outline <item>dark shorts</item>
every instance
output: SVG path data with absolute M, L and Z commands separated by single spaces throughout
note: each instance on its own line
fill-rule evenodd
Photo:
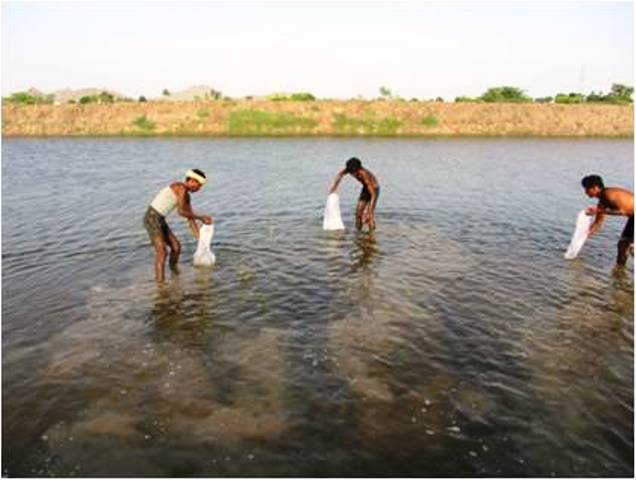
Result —
M 368 190 L 365 185 L 362 190 L 359 197 L 359 201 L 362 202 L 369 202 L 371 199 L 371 194 L 369 190 Z M 376 198 L 374 204 L 375 207 L 375 203 L 376 205 L 380 194 L 380 188 L 378 185 L 376 188 Z
M 169 236 L 170 230 L 166 222 L 164 217 L 153 208 L 149 206 L 144 216 L 143 223 L 148 233 L 150 240 L 153 241 L 158 235 L 167 243 L 169 243 Z
M 632 215 L 628 220 L 622 233 L 621 238 L 622 239 L 627 239 L 632 241 L 633 243 L 634 237 L 634 218 Z

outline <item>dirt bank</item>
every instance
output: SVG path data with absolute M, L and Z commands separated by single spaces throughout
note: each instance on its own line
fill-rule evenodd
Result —
M 164 103 L 159 102 L 74 105 L 36 105 L 28 106 L 2 105 L 2 136 L 133 136 L 137 135 L 178 136 L 200 135 L 205 136 L 288 136 L 292 135 L 313 136 L 500 136 L 633 137 L 633 106 L 591 104 L 583 105 L 533 104 L 485 104 L 418 102 L 348 101 L 283 102 L 241 100 L 227 101 Z

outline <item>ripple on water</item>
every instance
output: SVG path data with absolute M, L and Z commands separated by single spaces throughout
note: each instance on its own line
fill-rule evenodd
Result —
M 615 179 L 633 171 L 632 142 L 469 140 L 315 140 L 227 139 L 135 140 L 89 139 L 75 141 L 13 141 L 3 147 L 3 194 L 14 200 L 3 205 L 3 428 L 10 475 L 151 476 L 332 476 L 363 475 L 514 476 L 631 475 L 633 471 L 633 268 L 611 271 L 620 224 L 610 222 L 573 263 L 562 259 L 578 208 L 585 202 L 571 170 L 604 170 Z M 174 158 L 197 158 L 213 177 L 211 188 L 192 198 L 196 209 L 216 216 L 217 227 L 213 246 L 218 262 L 211 270 L 190 267 L 195 245 L 183 221 L 169 220 L 183 244 L 181 271 L 159 289 L 153 283 L 152 251 L 142 228 L 143 205 L 169 177 L 183 175 Z M 344 149 L 364 157 L 383 182 L 376 233 L 356 233 L 351 223 L 359 186 L 343 181 L 340 200 L 347 231 L 327 234 L 320 229 L 326 191 L 336 169 L 323 158 L 340 158 Z M 89 172 L 104 188 L 86 191 L 80 173 Z M 70 181 L 79 187 L 65 196 L 55 194 Z M 92 205 L 78 218 L 75 211 L 90 196 Z M 43 179 L 36 192 L 31 188 L 33 171 Z

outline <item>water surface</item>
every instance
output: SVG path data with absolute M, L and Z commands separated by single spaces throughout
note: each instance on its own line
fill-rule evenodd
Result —
M 3 475 L 14 476 L 633 476 L 633 263 L 615 270 L 615 246 L 625 221 L 612 217 L 574 262 L 562 259 L 579 210 L 590 204 L 578 182 L 588 173 L 601 173 L 609 184 L 633 188 L 633 144 L 632 140 L 423 139 L 13 139 L 2 142 L 2 317 Z M 173 215 L 168 221 L 184 245 L 180 273 L 159 290 L 153 280 L 153 253 L 140 220 L 154 193 L 192 167 L 202 168 L 210 177 L 209 186 L 192 196 L 195 210 L 216 217 L 215 252 L 218 264 L 211 270 L 191 267 L 195 244 L 184 222 Z M 347 232 L 323 233 L 320 223 L 329 184 L 347 157 L 357 155 L 378 177 L 382 187 L 375 235 L 354 233 L 352 218 L 359 187 L 351 178 L 342 181 L 341 204 Z

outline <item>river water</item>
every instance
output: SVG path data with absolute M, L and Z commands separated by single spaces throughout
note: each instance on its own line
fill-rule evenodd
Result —
M 4 476 L 546 476 L 633 476 L 633 260 L 623 269 L 614 268 L 616 244 L 625 220 L 611 217 L 574 262 L 562 259 L 580 209 L 591 204 L 579 184 L 582 175 L 599 172 L 609 184 L 633 188 L 633 141 L 625 140 L 452 139 L 4 139 L 2 147 L 2 453 Z M 211 182 L 192 197 L 194 210 L 216 217 L 215 268 L 195 270 L 190 263 L 196 245 L 184 222 L 174 215 L 167 219 L 184 245 L 180 275 L 167 274 L 167 286 L 158 289 L 153 280 L 153 253 L 142 225 L 143 212 L 155 193 L 193 166 L 203 169 Z M 347 177 L 341 186 L 341 206 L 347 231 L 327 234 L 321 228 L 327 188 L 347 158 L 356 155 L 376 174 L 382 187 L 375 235 L 353 231 L 353 211 L 360 186 Z

